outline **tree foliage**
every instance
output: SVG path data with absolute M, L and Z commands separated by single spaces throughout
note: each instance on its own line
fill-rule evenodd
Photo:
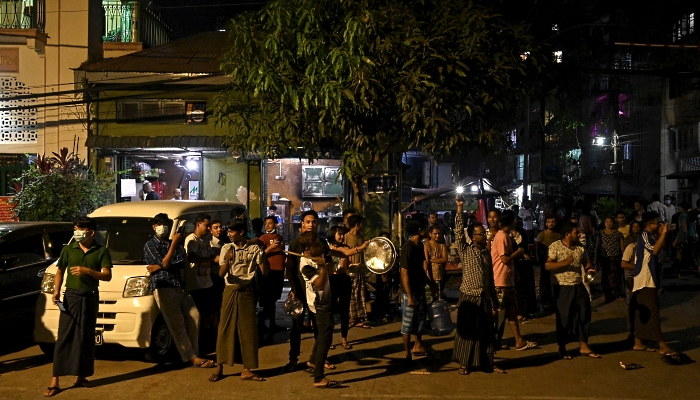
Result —
M 362 177 L 390 151 L 416 148 L 439 156 L 465 146 L 491 144 L 500 137 L 495 128 L 501 117 L 523 96 L 526 73 L 537 68 L 535 57 L 521 58 L 522 53 L 535 51 L 526 26 L 508 23 L 488 6 L 461 0 L 276 0 L 255 14 L 242 14 L 231 21 L 229 48 L 221 66 L 231 78 L 230 87 L 217 96 L 214 106 L 215 119 L 229 129 L 228 145 L 236 151 L 253 151 L 274 158 L 291 153 L 313 160 L 329 149 L 340 150 L 344 175 L 353 180 Z
M 64 148 L 58 153 L 53 153 L 53 157 L 41 156 L 15 182 L 15 194 L 10 201 L 12 208 L 13 215 L 23 221 L 62 221 L 71 222 L 80 216 L 85 216 L 99 207 L 109 203 L 108 196 L 114 186 L 114 176 L 106 173 L 95 173 L 75 153 L 69 153 L 68 148 Z

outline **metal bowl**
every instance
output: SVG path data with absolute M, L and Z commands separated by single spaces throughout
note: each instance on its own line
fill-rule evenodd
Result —
M 584 283 L 589 284 L 594 281 L 594 280 L 596 276 L 596 272 L 594 271 L 587 271 L 583 277 L 583 279 Z
M 300 299 L 289 297 L 284 304 L 284 309 L 285 313 L 293 318 L 295 318 L 303 314 L 304 309 L 303 304 Z
M 395 263 L 397 256 L 396 248 L 390 240 L 384 237 L 374 237 L 370 242 L 364 253 L 365 265 L 370 272 L 377 274 L 384 274 L 391 270 Z

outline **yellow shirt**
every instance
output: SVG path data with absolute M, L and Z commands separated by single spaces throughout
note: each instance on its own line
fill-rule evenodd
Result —
M 627 238 L 629 235 L 630 229 L 630 225 L 628 224 L 624 227 L 618 227 L 618 231 L 622 233 L 624 238 Z

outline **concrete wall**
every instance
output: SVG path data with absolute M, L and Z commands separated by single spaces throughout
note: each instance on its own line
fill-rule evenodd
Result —
M 8 30 L 0 29 L 0 48 L 19 48 L 20 56 L 19 72 L 15 73 L 0 72 L 0 77 L 14 77 L 28 87 L 31 94 L 45 94 L 74 89 L 74 72 L 70 69 L 78 67 L 89 60 L 89 49 L 100 45 L 100 43 L 89 43 L 88 36 L 89 26 L 101 28 L 101 0 L 46 0 L 45 32 L 48 37 L 44 46 L 41 38 L 35 40 L 28 36 L 34 35 L 34 31 L 26 30 L 26 36 L 17 36 L 16 29 L 11 37 Z M 83 105 L 59 106 L 44 107 L 48 104 L 79 99 L 77 95 L 41 97 L 37 102 L 37 116 L 38 140 L 34 143 L 0 143 L 0 154 L 19 154 L 32 153 L 49 155 L 63 147 L 74 148 L 74 143 L 78 144 L 77 152 L 84 158 L 88 155 L 84 145 L 86 137 L 85 112 Z M 91 37 L 94 42 L 98 35 L 94 32 Z

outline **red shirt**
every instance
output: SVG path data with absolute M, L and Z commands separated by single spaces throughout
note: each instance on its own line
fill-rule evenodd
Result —
M 282 236 L 275 233 L 266 233 L 259 237 L 263 245 L 263 249 L 267 249 L 267 248 L 272 242 L 277 241 L 281 244 L 278 248 L 279 249 L 267 254 L 267 259 L 271 270 L 276 271 L 284 271 L 285 267 L 286 260 L 286 256 L 284 252 L 283 240 Z

